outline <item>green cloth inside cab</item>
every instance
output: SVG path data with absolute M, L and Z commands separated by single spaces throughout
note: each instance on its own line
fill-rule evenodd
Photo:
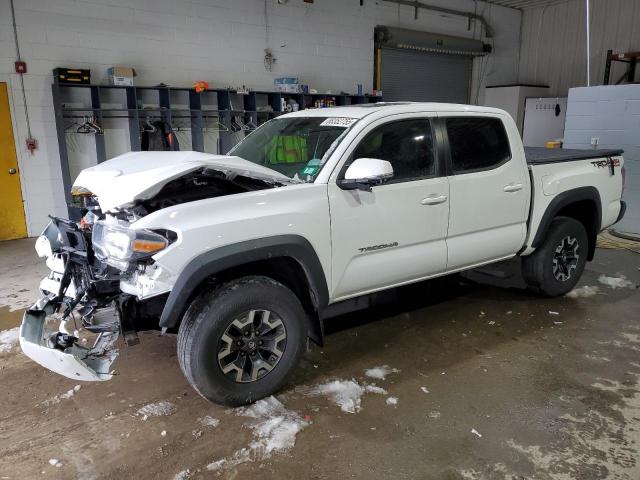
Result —
M 289 164 L 306 163 L 308 160 L 307 139 L 303 137 L 294 135 L 287 135 L 279 136 L 279 135 L 272 138 L 265 147 L 265 155 L 269 164 Z

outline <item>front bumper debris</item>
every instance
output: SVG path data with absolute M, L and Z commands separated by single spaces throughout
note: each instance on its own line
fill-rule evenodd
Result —
M 57 331 L 47 330 L 47 324 L 57 309 L 55 304 L 45 297 L 25 312 L 20 330 L 19 340 L 23 352 L 35 362 L 59 374 L 72 379 L 86 381 L 100 381 L 109 380 L 113 375 L 110 369 L 118 354 L 115 345 L 119 335 L 118 330 L 98 333 L 91 347 L 80 346 L 77 341 L 72 342 L 71 346 L 64 348 L 52 341 L 57 335 L 66 333 L 62 324 Z M 115 308 L 107 308 L 100 312 L 101 322 L 106 324 L 120 322 Z

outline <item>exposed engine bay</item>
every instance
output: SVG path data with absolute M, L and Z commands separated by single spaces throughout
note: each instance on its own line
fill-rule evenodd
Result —
M 158 210 L 184 203 L 210 198 L 281 186 L 285 185 L 280 182 L 255 178 L 230 172 L 224 172 L 214 169 L 205 167 L 166 183 L 157 195 L 149 199 L 139 201 L 130 209 L 136 216 L 141 217 Z

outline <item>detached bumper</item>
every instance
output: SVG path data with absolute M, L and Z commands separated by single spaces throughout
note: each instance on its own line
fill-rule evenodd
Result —
M 48 316 L 54 314 L 55 307 L 44 298 L 25 312 L 20 330 L 19 340 L 23 352 L 35 362 L 56 373 L 72 379 L 86 381 L 102 381 L 111 379 L 110 367 L 117 357 L 118 353 L 114 347 L 118 337 L 118 333 L 100 333 L 91 348 L 87 348 L 74 344 L 66 349 L 50 346 L 49 338 L 57 332 L 46 331 L 46 321 Z

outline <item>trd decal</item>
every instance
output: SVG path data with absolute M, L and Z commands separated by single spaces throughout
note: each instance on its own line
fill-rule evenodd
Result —
M 393 242 L 391 243 L 383 244 L 372 246 L 358 248 L 358 249 L 361 253 L 379 250 L 398 246 L 398 242 Z
M 608 158 L 605 160 L 600 160 L 592 161 L 591 163 L 598 168 L 604 168 L 608 167 L 610 171 L 610 175 L 615 175 L 615 167 L 620 165 L 620 160 L 613 158 Z
M 614 167 L 620 166 L 620 160 L 611 158 L 609 159 L 592 161 L 591 164 L 599 168 Z

